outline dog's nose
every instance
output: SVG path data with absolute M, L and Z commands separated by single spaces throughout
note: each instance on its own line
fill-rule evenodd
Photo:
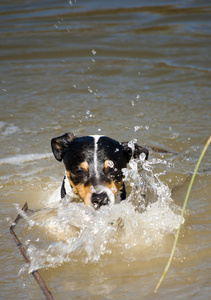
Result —
M 99 193 L 93 193 L 91 199 L 91 201 L 95 209 L 97 209 L 103 205 L 107 205 L 109 203 L 108 194 L 107 196 L 106 192 L 103 192 Z

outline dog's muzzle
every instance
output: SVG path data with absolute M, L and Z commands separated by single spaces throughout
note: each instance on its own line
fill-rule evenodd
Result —
M 95 209 L 99 209 L 100 207 L 104 205 L 108 205 L 110 202 L 109 198 L 106 192 L 102 191 L 104 192 L 96 193 L 94 192 L 91 197 L 91 201 L 93 205 L 93 206 Z

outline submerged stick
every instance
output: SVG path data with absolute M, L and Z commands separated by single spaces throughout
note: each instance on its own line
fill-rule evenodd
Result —
M 10 226 L 10 232 L 13 236 L 16 243 L 20 251 L 27 263 L 31 264 L 29 263 L 31 262 L 22 244 L 18 238 L 14 231 L 15 226 L 16 226 L 18 221 L 22 218 L 21 214 L 18 214 L 13 224 L 13 225 Z M 32 274 L 36 280 L 40 288 L 45 296 L 47 300 L 53 300 L 53 297 L 45 284 L 41 276 L 37 270 L 33 270 Z M 22 209 L 22 211 L 26 212 L 28 210 L 28 206 L 27 203 L 25 203 Z
M 193 174 L 187 191 L 186 197 L 184 202 L 182 211 L 181 215 L 178 229 L 176 234 L 175 239 L 171 253 L 168 262 L 160 279 L 154 291 L 154 293 L 158 293 L 157 292 L 166 274 L 167 273 L 173 258 L 175 252 L 178 239 L 182 223 L 183 218 L 185 211 L 186 205 L 191 191 L 194 180 L 200 164 L 210 143 L 211 143 L 211 136 L 210 136 L 199 158 L 197 163 Z

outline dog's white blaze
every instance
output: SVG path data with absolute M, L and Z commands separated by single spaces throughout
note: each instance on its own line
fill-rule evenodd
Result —
M 101 135 L 92 135 L 91 137 L 95 138 L 94 139 L 94 155 L 93 160 L 95 173 L 96 177 L 99 177 L 98 168 L 98 159 L 97 154 L 98 148 L 98 144 L 97 144 L 99 139 L 101 139 L 99 138 L 103 136 Z

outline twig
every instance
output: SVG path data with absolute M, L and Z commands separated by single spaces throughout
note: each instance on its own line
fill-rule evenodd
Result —
M 199 158 L 197 163 L 193 174 L 187 191 L 186 197 L 184 202 L 182 211 L 181 215 L 178 229 L 176 234 L 175 239 L 171 253 L 168 262 L 160 279 L 154 291 L 156 294 L 166 274 L 167 273 L 173 258 L 175 252 L 178 239 L 180 231 L 183 218 L 185 211 L 186 206 L 191 190 L 196 174 L 203 157 L 204 157 L 205 153 L 211 142 L 211 136 L 210 136 Z
M 14 224 L 10 226 L 10 232 L 13 236 L 16 243 L 21 253 L 26 261 L 26 262 L 30 264 L 31 261 L 30 260 L 26 253 L 26 252 L 22 244 L 18 238 L 14 231 L 15 227 L 16 226 L 18 221 L 22 218 L 21 214 L 18 214 L 18 215 L 13 223 Z M 36 280 L 40 288 L 45 296 L 47 300 L 53 300 L 53 297 L 45 284 L 41 276 L 37 270 L 33 270 L 32 274 Z M 28 206 L 27 203 L 25 203 L 22 209 L 22 211 L 26 212 L 28 210 Z

